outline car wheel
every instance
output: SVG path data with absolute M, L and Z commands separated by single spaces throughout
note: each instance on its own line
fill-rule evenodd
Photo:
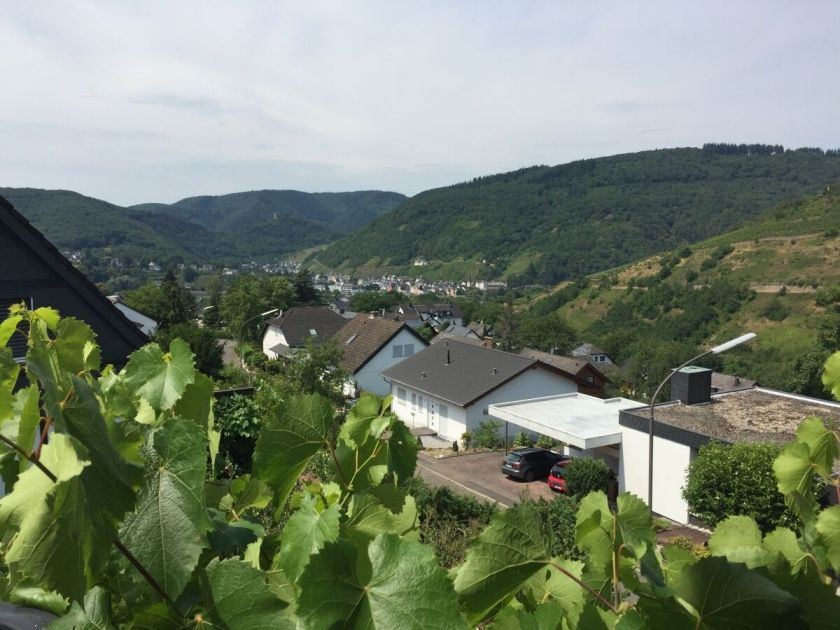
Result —
M 526 470 L 524 477 L 525 481 L 529 482 L 533 481 L 535 477 L 534 472 L 533 470 L 528 470 L 527 472 Z

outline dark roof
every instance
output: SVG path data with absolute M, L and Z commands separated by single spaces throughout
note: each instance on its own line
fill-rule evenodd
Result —
M 431 339 L 431 344 L 437 344 L 443 341 L 454 341 L 476 346 L 484 346 L 485 342 L 481 339 L 473 338 L 450 332 L 442 332 Z
M 326 306 L 297 306 L 289 309 L 280 316 L 267 321 L 265 326 L 276 326 L 281 329 L 289 347 L 294 348 L 306 347 L 307 339 L 319 344 L 325 339 L 333 337 L 348 321 Z
M 334 339 L 343 353 L 341 365 L 354 374 L 364 366 L 379 350 L 393 339 L 403 329 L 408 330 L 423 346 L 427 345 L 426 341 L 405 323 L 381 318 L 372 318 L 367 315 L 358 315 L 343 326 Z
M 571 352 L 575 356 L 589 356 L 603 354 L 609 356 L 606 352 L 593 344 L 589 343 L 582 343 L 576 348 Z
M 148 337 L 123 313 L 80 271 L 45 237 L 21 214 L 4 197 L 0 196 L 0 227 L 4 227 L 35 255 L 43 261 L 77 297 L 81 300 L 125 343 L 124 347 L 132 351 L 149 342 Z M 0 287 L 10 286 L 17 281 L 21 289 L 27 289 L 27 280 L 18 280 L 10 276 L 10 270 L 6 269 L 0 283 Z M 118 364 L 126 360 L 127 355 L 114 356 L 107 347 L 102 347 L 103 359 L 110 360 Z M 101 347 L 106 340 L 99 322 L 87 321 L 97 334 Z M 72 312 L 62 312 L 61 316 L 79 316 Z M 1 313 L 0 317 L 4 320 L 7 313 Z
M 585 372 L 593 373 L 605 381 L 610 382 L 609 378 L 591 364 L 588 359 L 556 355 L 528 348 L 524 348 L 520 351 L 520 355 L 528 358 L 532 358 L 572 376 L 577 380 L 585 381 L 586 377 L 582 374 Z
M 691 405 L 675 402 L 660 404 L 655 407 L 655 434 L 697 448 L 711 439 L 728 443 L 743 442 L 787 442 L 794 438 L 798 426 L 807 416 L 818 416 L 831 423 L 840 424 L 840 404 L 758 387 L 749 389 L 713 394 L 710 403 Z M 647 432 L 650 414 L 648 406 L 620 411 L 620 424 Z
M 468 406 L 527 370 L 539 366 L 538 361 L 506 352 L 466 343 L 461 339 L 448 339 L 432 345 L 383 372 L 382 376 L 387 380 L 399 383 L 463 407 Z

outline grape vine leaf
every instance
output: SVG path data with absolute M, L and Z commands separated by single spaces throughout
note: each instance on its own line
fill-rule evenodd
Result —
M 0 322 L 0 347 L 5 347 L 11 337 L 17 330 L 18 325 L 25 319 L 20 315 L 10 315 Z
M 371 394 L 365 393 L 349 411 L 340 431 L 340 437 L 351 449 L 357 449 L 364 442 L 368 435 L 373 434 L 375 438 L 380 436 L 385 427 L 378 426 L 378 436 L 372 428 L 373 419 L 381 418 L 388 411 L 383 409 L 383 405 L 379 398 Z M 390 423 L 390 417 L 384 416 L 386 422 Z
M 49 630 L 112 630 L 116 627 L 112 623 L 110 611 L 110 599 L 108 591 L 98 585 L 85 593 L 83 607 L 77 602 L 73 602 L 72 606 L 66 615 L 49 625 Z
M 586 593 L 582 587 L 560 571 L 557 567 L 561 567 L 574 576 L 581 580 L 584 566 L 582 562 L 556 557 L 544 571 L 539 571 L 525 584 L 538 604 L 551 603 L 558 608 L 567 621 L 569 626 L 575 627 L 579 616 L 584 606 Z
M 273 562 L 274 566 L 279 567 L 292 582 L 297 581 L 313 554 L 317 553 L 327 543 L 336 541 L 339 533 L 340 506 L 336 503 L 320 509 L 316 497 L 306 492 L 301 500 L 299 507 L 289 518 L 283 530 L 280 549 Z
M 821 511 L 816 522 L 816 529 L 820 536 L 820 542 L 825 546 L 827 558 L 831 565 L 836 571 L 840 572 L 840 506 L 834 505 Z
M 19 364 L 13 358 L 11 348 L 0 347 L 0 422 L 6 421 L 12 414 L 12 392 L 17 382 L 20 370 Z
M 334 418 L 334 412 L 328 400 L 316 394 L 292 396 L 281 409 L 278 415 L 267 423 L 262 430 L 255 447 L 253 461 L 254 473 L 274 490 L 277 501 L 278 510 L 283 508 L 292 489 L 311 458 L 324 446 Z
M 340 440 L 335 450 L 336 467 L 339 479 L 345 487 L 352 483 L 351 490 L 356 491 L 361 491 L 381 484 L 388 471 L 388 450 L 386 440 L 370 436 L 356 449 L 350 448 L 347 444 Z
M 47 611 L 59 616 L 63 614 L 67 609 L 69 604 L 67 600 L 58 593 L 54 591 L 47 591 L 41 588 L 20 584 L 15 586 L 12 590 L 3 596 L 9 602 L 18 606 L 24 606 Z
M 538 512 L 529 505 L 519 505 L 495 515 L 490 523 L 468 549 L 464 563 L 456 569 L 454 583 L 455 589 L 471 624 L 477 624 L 498 605 L 518 591 L 538 570 L 544 569 L 551 558 L 548 541 L 543 531 L 543 522 Z
M 822 381 L 826 389 L 830 391 L 832 395 L 836 400 L 840 400 L 840 351 L 833 353 L 825 362 L 822 378 Z
M 197 423 L 202 429 L 207 430 L 210 426 L 214 385 L 213 380 L 200 372 L 196 372 L 194 381 L 186 386 L 183 395 L 179 398 L 174 407 L 174 414 Z
M 764 537 L 763 546 L 769 555 L 769 559 L 768 564 L 772 564 L 780 555 L 787 562 L 792 572 L 796 573 L 804 569 L 806 566 L 809 554 L 803 550 L 798 541 L 796 534 L 791 529 L 779 527 L 775 529 Z
M 756 571 L 750 570 L 741 564 L 731 563 L 720 557 L 701 558 L 697 563 L 685 567 L 672 587 L 678 600 L 695 620 L 697 628 L 728 628 L 743 627 L 746 619 L 751 627 L 795 627 L 799 604 L 796 598 Z
M 418 440 L 411 433 L 409 428 L 401 421 L 395 419 L 391 427 L 390 434 L 387 440 L 387 460 L 388 470 L 394 474 L 394 481 L 404 481 L 411 478 L 415 471 L 419 446 Z
M 789 443 L 776 458 L 773 464 L 779 490 L 785 496 L 787 505 L 795 509 L 799 507 L 797 503 L 791 500 L 792 496 L 808 497 L 814 473 L 810 459 L 810 450 L 807 444 L 797 441 Z
M 505 607 L 496 617 L 492 626 L 493 630 L 535 630 L 558 629 L 563 627 L 562 623 L 565 617 L 563 608 L 554 602 L 548 602 L 537 606 L 533 612 L 520 608 Z M 570 623 L 569 627 L 577 627 Z
M 42 450 L 40 461 L 58 478 L 55 483 L 39 468 L 32 466 L 21 474 L 12 492 L 0 499 L 0 532 L 2 532 L 5 561 L 12 571 L 16 580 L 58 592 L 65 596 L 80 600 L 85 592 L 90 569 L 88 553 L 95 550 L 100 556 L 104 555 L 102 547 L 110 548 L 110 539 L 99 540 L 91 531 L 91 514 L 86 512 L 86 502 L 79 478 L 88 463 L 83 448 L 67 435 L 54 434 L 50 442 Z
M 40 421 L 39 392 L 37 385 L 33 384 L 16 392 L 13 404 L 14 414 L 18 420 L 17 435 L 12 439 L 25 449 L 31 450 L 35 448 L 35 443 Z M 20 458 L 21 471 L 29 467 L 30 463 L 26 458 Z
M 221 561 L 217 557 L 209 563 L 205 570 L 206 579 L 203 588 L 208 606 L 205 616 L 220 627 L 230 630 L 292 630 L 295 626 L 284 611 L 285 604 L 273 594 L 265 580 L 265 574 L 245 561 L 235 558 Z
M 414 539 L 419 539 L 419 517 L 414 498 L 403 491 L 392 486 L 380 486 L 366 491 L 354 493 L 347 507 L 347 518 L 345 525 L 349 537 L 360 536 L 371 540 L 381 533 L 391 533 Z
M 188 385 L 195 381 L 196 371 L 194 367 L 194 356 L 186 342 L 176 337 L 171 343 L 169 352 L 165 354 L 155 342 L 144 346 L 130 355 L 129 360 L 121 374 L 122 380 L 140 396 L 159 411 L 172 408 L 183 395 Z
M 800 424 L 797 430 L 796 439 L 800 442 L 808 445 L 810 462 L 815 473 L 827 478 L 831 475 L 834 463 L 840 456 L 840 448 L 836 435 L 825 427 L 822 420 L 816 417 L 809 417 Z
M 151 433 L 143 449 L 147 464 L 146 484 L 139 494 L 135 512 L 127 517 L 120 535 L 124 544 L 157 580 L 170 597 L 177 598 L 187 583 L 205 545 L 206 533 L 211 527 L 205 506 L 203 491 L 207 457 L 207 434 L 194 423 L 178 418 L 170 418 Z
M 465 630 L 466 624 L 459 614 L 456 598 L 451 583 L 438 562 L 431 548 L 416 542 L 403 540 L 392 534 L 380 534 L 369 545 L 359 548 L 344 540 L 328 544 L 310 560 L 299 580 L 301 591 L 296 611 L 301 627 L 318 629 L 333 627 L 368 630 L 397 628 L 404 630 L 432 628 Z
M 753 568 L 766 565 L 770 559 L 770 556 L 763 546 L 762 535 L 757 523 L 750 517 L 742 515 L 728 517 L 717 525 L 708 542 L 708 548 L 712 555 L 725 557 L 731 562 L 743 563 L 749 568 Z

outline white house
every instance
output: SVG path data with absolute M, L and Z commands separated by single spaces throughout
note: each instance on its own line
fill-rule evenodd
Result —
M 145 314 L 125 304 L 122 300 L 122 296 L 118 295 L 109 295 L 108 300 L 119 310 L 146 335 L 150 336 L 154 334 L 158 325 L 157 321 Z
M 590 343 L 583 343 L 572 351 L 572 356 L 579 357 L 585 357 L 594 364 L 607 365 L 613 364 L 613 360 L 605 351 Z
M 811 415 L 840 423 L 840 404 L 758 387 L 716 393 L 712 393 L 711 371 L 703 368 L 689 367 L 675 373 L 672 379 L 672 394 L 677 400 L 656 405 L 654 416 L 653 473 L 653 512 L 681 523 L 689 523 L 689 507 L 682 496 L 689 466 L 701 447 L 713 440 L 725 443 L 748 442 L 772 442 L 785 443 L 792 440 L 801 421 Z M 620 410 L 619 419 L 622 433 L 619 481 L 621 491 L 631 492 L 647 500 L 648 494 L 649 436 L 649 406 Z
M 284 312 L 279 316 L 268 320 L 264 326 L 261 337 L 263 353 L 270 359 L 275 359 L 281 356 L 291 356 L 306 347 L 308 343 L 318 345 L 325 339 L 332 338 L 348 321 L 326 306 L 312 306 L 310 307 L 293 307 Z
M 390 385 L 382 376 L 382 372 L 392 367 L 426 347 L 427 342 L 403 322 L 363 315 L 357 315 L 340 330 L 334 338 L 343 355 L 341 365 L 350 372 L 353 382 L 353 389 L 371 392 L 385 397 L 390 391 Z
M 452 338 L 434 344 L 382 373 L 383 378 L 390 383 L 390 392 L 393 397 L 392 410 L 411 427 L 427 427 L 445 439 L 455 441 L 466 431 L 473 431 L 481 421 L 490 419 L 489 406 L 495 403 L 576 392 L 582 383 L 578 377 L 536 359 L 508 353 Z

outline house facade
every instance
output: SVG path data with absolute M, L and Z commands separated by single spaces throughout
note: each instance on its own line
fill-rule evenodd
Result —
M 577 357 L 582 357 L 587 359 L 594 364 L 599 365 L 613 365 L 613 360 L 605 351 L 590 343 L 582 343 L 572 351 L 572 356 Z
M 495 403 L 569 393 L 578 391 L 578 384 L 574 378 L 536 360 L 470 343 L 450 339 L 434 344 L 381 374 L 390 384 L 390 392 L 393 397 L 392 408 L 399 418 L 413 428 L 426 427 L 445 439 L 452 441 L 459 440 L 465 431 L 473 432 L 480 422 L 491 419 L 488 407 Z
M 268 320 L 263 328 L 261 338 L 262 351 L 270 359 L 276 359 L 282 356 L 291 356 L 303 349 L 309 344 L 318 345 L 327 339 L 332 338 L 348 321 L 328 307 L 320 306 L 297 306 L 289 309 L 278 316 Z
M 335 335 L 334 339 L 342 354 L 341 365 L 350 372 L 353 392 L 366 391 L 385 397 L 390 393 L 390 385 L 382 376 L 383 372 L 415 354 L 427 346 L 426 341 L 404 323 L 365 315 L 358 315 L 351 320 Z

